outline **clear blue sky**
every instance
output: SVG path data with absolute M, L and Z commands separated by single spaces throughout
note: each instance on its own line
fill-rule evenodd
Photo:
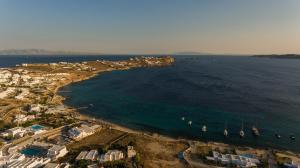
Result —
M 197 51 L 219 53 L 240 53 L 244 54 L 265 53 L 300 53 L 300 0 L 0 0 L 0 49 L 23 48 L 37 48 L 57 50 L 95 51 L 105 53 L 170 53 L 182 51 Z

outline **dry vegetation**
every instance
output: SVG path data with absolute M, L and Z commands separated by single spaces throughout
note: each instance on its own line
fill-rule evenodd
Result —
M 71 153 L 60 161 L 73 160 L 78 155 L 79 151 L 86 150 L 94 149 L 106 150 L 111 147 L 115 148 L 118 147 L 126 153 L 126 149 L 128 145 L 133 145 L 135 149 L 138 153 L 141 159 L 139 165 L 148 168 L 158 168 L 165 167 L 180 168 L 187 167 L 186 163 L 178 159 L 178 154 L 186 149 L 188 146 L 185 142 L 177 141 L 169 141 L 161 140 L 146 135 L 129 133 L 129 134 L 124 132 L 112 129 L 103 129 L 95 134 L 79 141 L 66 146 Z M 114 140 L 119 139 L 118 142 Z M 115 142 L 112 145 L 111 142 Z
M 177 168 L 183 167 L 187 167 L 187 166 L 184 162 L 179 160 L 178 158 L 178 154 L 186 149 L 188 146 L 185 142 L 177 141 L 171 141 L 159 140 L 155 138 L 144 135 L 130 134 L 127 137 L 118 142 L 121 146 L 124 145 L 131 143 L 134 144 L 135 149 L 138 151 L 141 157 L 141 164 L 145 167 L 149 168 L 170 167 Z

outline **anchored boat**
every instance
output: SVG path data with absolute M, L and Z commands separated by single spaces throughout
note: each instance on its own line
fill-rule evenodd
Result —
M 203 133 L 207 132 L 207 128 L 206 125 L 203 125 L 202 130 Z
M 240 137 L 240 138 L 244 138 L 245 134 L 245 132 L 243 130 L 243 124 L 242 122 L 242 127 L 239 133 Z
M 224 136 L 227 137 L 228 136 L 228 132 L 227 129 L 224 129 Z
M 225 126 L 223 134 L 225 137 L 228 137 L 227 122 L 226 120 L 225 125 Z
M 295 140 L 295 136 L 292 134 L 291 136 L 290 134 L 290 139 L 293 140 Z
M 244 138 L 245 134 L 243 130 L 241 130 L 239 134 L 240 136 L 240 138 Z
M 259 130 L 256 128 L 258 127 L 252 126 L 252 134 L 256 137 L 260 135 Z

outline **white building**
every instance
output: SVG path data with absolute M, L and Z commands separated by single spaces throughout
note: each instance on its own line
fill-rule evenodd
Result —
M 2 133 L 1 134 L 2 137 L 10 137 L 8 136 L 15 137 L 23 137 L 27 132 L 27 130 L 22 127 L 16 127 L 9 129 Z
M 87 155 L 88 151 L 84 151 L 80 152 L 80 153 L 76 158 L 77 162 L 79 160 L 84 160 L 86 155 Z
M 48 150 L 47 156 L 54 160 L 56 160 L 58 158 L 65 156 L 68 152 L 65 146 L 54 145 L 49 149 Z
M 1 70 L 0 73 L 0 82 L 1 84 L 5 84 L 9 82 L 10 82 L 11 79 L 10 78 L 12 77 L 12 73 L 10 71 L 6 70 Z
M 0 168 L 33 168 L 40 167 L 46 164 L 50 161 L 50 159 L 44 158 L 26 158 L 24 154 L 16 153 L 18 152 L 11 154 L 7 156 L 4 156 L 0 157 Z
M 41 167 L 51 161 L 49 160 L 51 159 L 45 158 L 25 158 L 25 159 L 17 161 L 11 162 L 7 165 L 7 168 L 34 168 Z
M 213 152 L 213 157 L 206 157 L 207 160 L 218 161 L 222 163 L 223 164 L 233 164 L 240 167 L 257 167 L 257 163 L 258 165 L 260 162 L 258 159 L 254 158 L 252 158 L 240 155 L 222 154 L 218 152 L 214 151 Z
M 27 116 L 23 114 L 17 114 L 15 117 L 14 121 L 13 122 L 17 123 L 21 123 L 31 120 L 35 119 L 35 115 L 27 115 Z
M 0 93 L 0 99 L 6 98 L 11 95 L 15 93 L 16 92 L 16 88 L 12 87 L 8 87 L 5 91 L 1 92 Z
M 15 154 L 11 154 L 7 156 L 4 156 L 0 157 L 0 168 L 5 168 L 9 166 L 6 166 L 13 162 L 16 162 L 21 161 L 25 159 L 25 155 L 18 153 L 13 153 Z
M 101 126 L 97 125 L 95 125 L 91 127 L 90 127 L 86 125 L 81 125 L 81 127 L 76 127 L 72 128 L 69 130 L 68 131 L 69 137 L 75 140 L 79 140 L 90 135 L 94 134 L 96 130 L 97 129 Z
M 124 155 L 122 151 L 116 150 L 109 150 L 108 152 L 102 155 L 101 154 L 100 160 L 101 162 L 105 162 L 110 161 L 120 160 L 124 158 Z
M 285 166 L 283 167 L 290 168 L 300 168 L 300 164 L 297 162 L 293 160 L 292 161 L 291 163 L 286 163 L 282 164 Z
M 128 146 L 127 149 L 127 154 L 128 158 L 132 158 L 132 157 L 136 156 L 136 152 L 133 147 L 134 146 Z
M 32 104 L 30 108 L 29 112 L 37 112 L 38 113 L 43 111 L 47 109 L 47 107 L 43 105 L 39 104 Z
M 87 160 L 96 161 L 98 158 L 99 157 L 98 152 L 97 150 L 93 150 L 89 151 L 82 151 L 76 158 L 76 160 Z
M 15 99 L 22 100 L 26 98 L 30 93 L 28 88 L 21 88 L 17 90 L 19 91 L 17 92 L 21 92 L 16 96 L 15 95 Z
M 85 157 L 86 160 L 96 161 L 98 158 L 98 151 L 96 150 L 91 150 Z

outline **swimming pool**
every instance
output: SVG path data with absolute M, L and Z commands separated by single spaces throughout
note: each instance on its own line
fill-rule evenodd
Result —
M 24 154 L 25 155 L 30 157 L 37 156 L 42 157 L 47 155 L 47 149 L 35 147 L 30 147 L 26 148 L 20 151 L 20 153 Z
M 34 126 L 33 124 L 30 128 L 35 131 L 38 131 L 43 129 L 46 127 L 36 124 Z

